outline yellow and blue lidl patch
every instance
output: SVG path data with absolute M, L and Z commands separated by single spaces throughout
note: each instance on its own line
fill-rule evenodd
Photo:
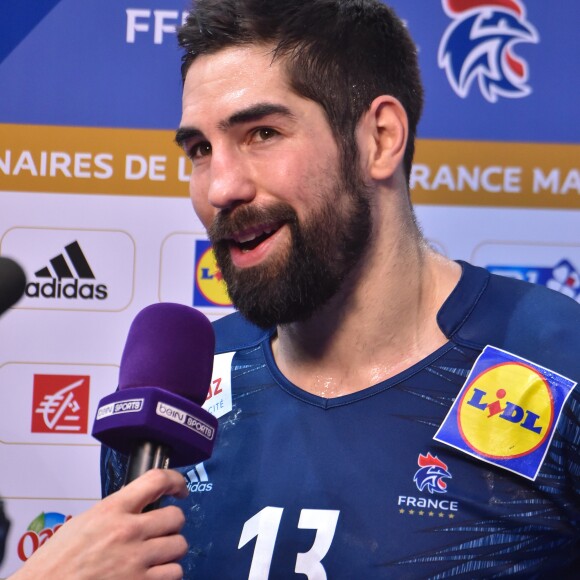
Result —
M 477 359 L 465 383 L 433 439 L 451 446 L 479 459 L 534 480 L 542 465 L 564 405 L 576 383 L 550 370 L 510 353 L 488 345 Z
M 195 279 L 193 297 L 193 305 L 201 307 L 218 307 L 231 308 L 232 304 L 231 300 L 228 294 L 227 287 L 216 261 L 214 253 L 210 242 L 206 240 L 196 240 L 195 251 Z

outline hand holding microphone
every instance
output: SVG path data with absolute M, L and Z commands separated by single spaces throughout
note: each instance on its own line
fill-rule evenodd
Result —
M 168 506 L 153 512 L 141 513 L 145 506 L 154 502 L 163 495 L 186 496 L 187 490 L 183 476 L 177 472 L 169 470 L 152 470 L 122 489 L 106 498 L 87 511 L 74 517 L 63 525 L 53 537 L 36 551 L 21 569 L 12 576 L 10 580 L 115 580 L 129 580 L 145 578 L 182 579 L 183 571 L 177 561 L 187 553 L 187 542 L 180 532 L 185 520 L 183 513 L 177 506 Z

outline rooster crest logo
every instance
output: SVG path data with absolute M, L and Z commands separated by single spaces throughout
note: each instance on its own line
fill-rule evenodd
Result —
M 447 493 L 447 485 L 443 478 L 453 478 L 449 472 L 446 464 L 435 456 L 429 453 L 426 455 L 420 454 L 418 458 L 418 464 L 420 468 L 415 474 L 413 479 L 419 490 L 422 491 L 425 489 L 431 494 L 436 493 Z
M 528 83 L 528 64 L 524 59 L 516 55 L 514 51 L 515 46 L 520 43 L 539 43 L 538 30 L 526 19 L 525 8 L 520 0 L 442 0 L 443 7 L 448 16 L 453 19 L 443 36 L 439 47 L 438 60 L 439 67 L 445 70 L 448 80 L 456 94 L 462 98 L 466 98 L 473 82 L 477 79 L 481 93 L 488 102 L 495 103 L 499 97 L 521 98 L 530 94 L 532 90 Z

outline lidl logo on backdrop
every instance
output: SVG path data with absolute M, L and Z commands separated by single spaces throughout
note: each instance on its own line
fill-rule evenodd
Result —
M 226 285 L 216 261 L 210 241 L 204 240 L 196 240 L 195 245 L 195 277 L 193 303 L 194 306 L 205 307 L 223 307 L 231 308 L 232 304 L 228 294 Z
M 443 7 L 447 15 L 453 20 L 445 32 L 440 43 L 438 55 L 438 66 L 445 70 L 449 82 L 456 94 L 462 98 L 466 98 L 473 84 L 477 84 L 483 97 L 489 102 L 494 103 L 499 97 L 512 98 L 523 98 L 533 91 L 527 83 L 529 76 L 528 63 L 514 51 L 518 43 L 539 43 L 539 35 L 532 23 L 527 20 L 525 6 L 521 0 L 442 0 Z
M 470 372 L 467 380 L 434 438 L 480 459 L 519 474 L 530 479 L 535 479 L 543 462 L 564 404 L 576 383 L 558 374 L 515 355 L 491 346 L 486 346 Z

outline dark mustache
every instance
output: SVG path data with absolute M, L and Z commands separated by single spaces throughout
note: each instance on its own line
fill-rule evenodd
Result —
M 295 210 L 287 204 L 279 202 L 277 204 L 269 207 L 251 206 L 242 206 L 229 210 L 222 210 L 216 217 L 207 231 L 209 239 L 213 242 L 217 242 L 226 238 L 230 238 L 237 233 L 243 230 L 261 226 L 265 224 L 284 222 L 285 223 L 297 223 L 297 216 Z

